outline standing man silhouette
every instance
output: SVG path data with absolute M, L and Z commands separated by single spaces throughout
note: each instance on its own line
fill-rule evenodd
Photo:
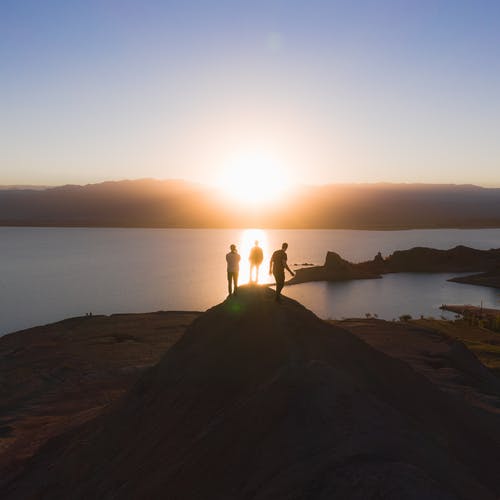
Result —
M 254 245 L 251 250 L 249 255 L 250 267 L 250 283 L 252 283 L 253 270 L 255 269 L 255 274 L 256 274 L 254 282 L 258 284 L 259 268 L 263 260 L 263 251 L 258 245 L 259 241 L 255 240 Z
M 228 291 L 229 296 L 237 294 L 239 268 L 240 256 L 237 251 L 236 245 L 232 244 L 230 246 L 230 252 L 226 255 L 227 269 Z M 234 285 L 234 292 L 233 289 L 233 283 Z
M 281 300 L 281 291 L 284 285 L 285 279 L 285 274 L 284 272 L 286 268 L 294 277 L 295 273 L 287 266 L 287 256 L 286 252 L 288 245 L 285 241 L 282 245 L 281 250 L 276 250 L 272 255 L 270 262 L 269 274 L 273 274 L 275 278 L 276 282 L 276 291 L 275 300 L 279 303 Z

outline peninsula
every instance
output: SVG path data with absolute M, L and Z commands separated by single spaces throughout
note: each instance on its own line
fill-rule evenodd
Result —
M 359 279 L 381 278 L 383 274 L 406 272 L 441 273 L 463 273 L 470 272 L 481 273 L 470 276 L 454 278 L 450 281 L 496 287 L 500 287 L 500 249 L 480 250 L 462 246 L 457 246 L 448 250 L 444 250 L 422 247 L 396 251 L 385 258 L 379 253 L 372 260 L 359 263 L 352 263 L 344 259 L 335 252 L 327 252 L 324 265 L 298 269 L 295 276 L 285 283 L 291 285 L 314 281 L 341 281 Z

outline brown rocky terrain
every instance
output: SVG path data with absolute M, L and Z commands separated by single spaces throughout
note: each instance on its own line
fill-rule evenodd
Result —
M 457 340 L 465 345 L 481 362 L 485 366 L 489 368 L 491 372 L 500 378 L 500 333 L 484 326 L 476 321 L 471 321 L 469 317 L 464 319 L 460 318 L 453 321 L 428 318 L 413 320 L 411 322 L 425 329 L 435 332 L 441 333 L 444 337 Z
M 460 343 L 420 327 L 379 322 L 328 324 L 290 298 L 276 304 L 271 289 L 243 286 L 238 297 L 227 300 L 198 317 L 155 366 L 145 371 L 130 390 L 104 413 L 48 441 L 19 474 L 0 488 L 2 499 L 50 498 L 295 499 L 341 498 L 346 499 L 495 499 L 500 495 L 500 421 L 496 411 L 499 394 L 497 379 Z
M 94 418 L 116 401 L 137 379 L 144 370 L 157 363 L 166 350 L 177 341 L 198 313 L 162 312 L 146 314 L 121 314 L 74 318 L 0 337 L 0 485 L 20 470 L 25 459 L 33 455 L 49 439 Z
M 416 371 L 423 375 L 442 390 L 454 395 L 466 403 L 471 405 L 492 419 L 492 425 L 498 425 L 496 416 L 500 414 L 500 379 L 477 359 L 479 358 L 467 348 L 463 341 L 450 331 L 446 332 L 440 331 L 437 320 L 430 320 L 431 328 L 422 326 L 416 322 L 391 322 L 374 319 L 348 319 L 331 323 L 346 329 L 375 348 L 391 356 L 404 361 Z M 489 342 L 496 346 L 500 345 L 500 335 L 480 329 L 461 328 L 462 337 L 465 329 L 468 340 Z M 479 356 L 487 363 L 491 350 L 483 356 L 479 351 Z M 453 322 L 446 322 L 449 327 L 453 328 Z

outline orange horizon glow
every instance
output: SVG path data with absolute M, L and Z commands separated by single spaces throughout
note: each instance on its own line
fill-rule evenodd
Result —
M 258 206 L 280 201 L 292 185 L 291 180 L 291 174 L 280 161 L 270 155 L 259 153 L 245 153 L 233 157 L 224 164 L 216 177 L 215 184 L 224 196 L 243 205 L 252 206 Z

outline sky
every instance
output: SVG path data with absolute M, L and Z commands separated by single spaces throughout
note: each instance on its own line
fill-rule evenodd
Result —
M 487 186 L 500 186 L 500 2 L 477 0 L 325 0 L 179 1 L 139 0 L 0 0 L 0 184 L 82 184 L 113 180 L 151 177 L 161 179 L 180 178 L 206 184 L 254 164 L 259 176 L 272 171 L 288 181 L 309 184 L 379 182 L 472 183 Z

